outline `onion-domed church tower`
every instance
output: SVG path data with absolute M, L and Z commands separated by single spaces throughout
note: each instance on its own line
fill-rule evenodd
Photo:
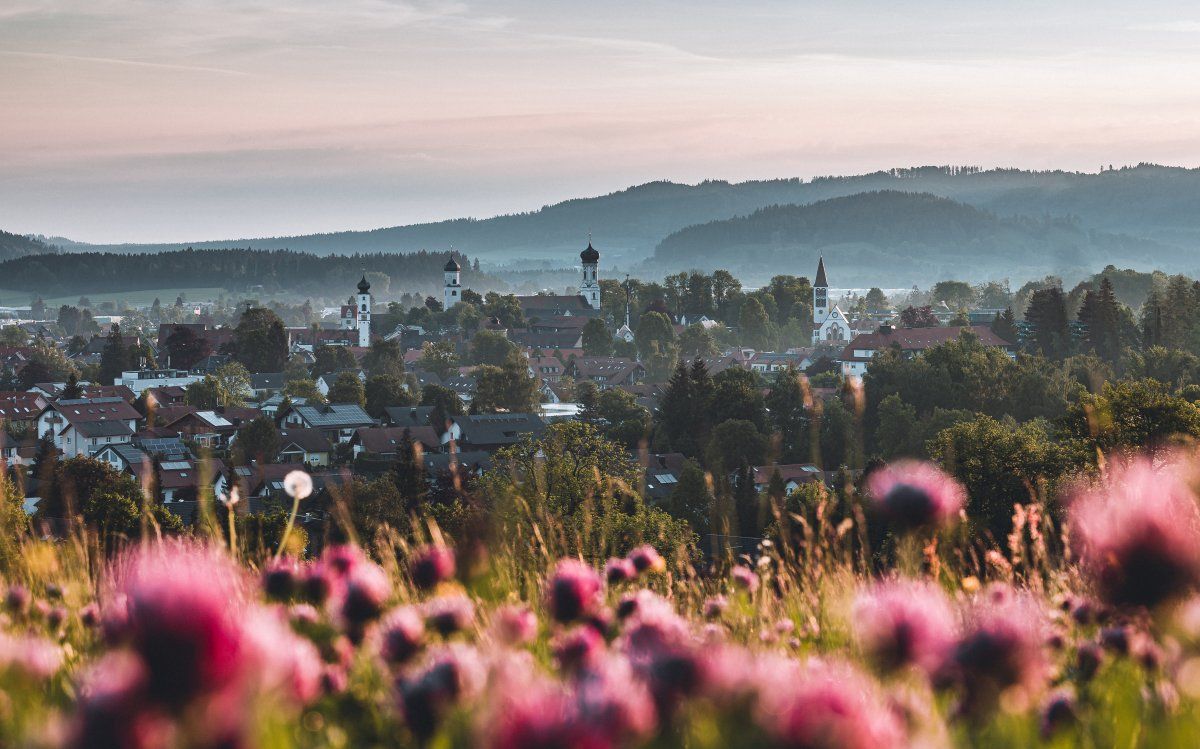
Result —
M 599 310 L 601 305 L 601 295 L 597 272 L 599 257 L 598 251 L 594 249 L 590 241 L 587 248 L 580 253 L 583 270 L 583 279 L 579 292 L 593 309 Z

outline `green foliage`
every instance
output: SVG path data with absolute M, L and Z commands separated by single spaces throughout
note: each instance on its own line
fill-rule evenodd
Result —
M 423 346 L 423 353 L 418 363 L 420 368 L 433 373 L 444 379 L 456 371 L 459 365 L 458 358 L 455 352 L 453 343 L 449 341 L 440 341 L 436 342 L 426 342 Z
M 506 360 L 514 353 L 519 352 L 519 348 L 507 338 L 503 332 L 485 330 L 476 334 L 471 341 L 471 363 L 477 365 L 502 366 Z
M 358 374 L 353 371 L 342 371 L 329 388 L 328 397 L 329 403 L 353 404 L 361 406 L 366 406 L 366 395 L 364 385 Z
M 322 404 L 326 403 L 326 398 L 321 392 L 316 382 L 310 379 L 305 378 L 301 379 L 290 380 L 286 382 L 283 393 L 288 398 L 293 399 L 302 398 L 306 400 L 308 404 Z
M 311 368 L 312 377 L 317 378 L 339 371 L 358 368 L 358 363 L 353 354 L 348 347 L 342 346 L 323 345 L 316 348 L 314 354 L 315 360 Z
M 613 349 L 613 337 L 602 319 L 595 318 L 587 321 L 582 330 L 582 346 L 586 355 L 601 357 L 611 356 Z
M 1061 477 L 1069 464 L 1064 452 L 1053 442 L 1048 424 L 1041 420 L 1018 424 L 1010 418 L 999 420 L 982 414 L 973 420 L 957 424 L 938 433 L 929 444 L 929 453 L 966 487 L 969 496 L 967 514 L 979 531 L 988 531 L 996 538 L 1002 538 L 1010 530 L 1014 503 L 1027 504 L 1051 495 L 1044 483 Z
M 1108 382 L 1099 394 L 1088 394 L 1068 409 L 1063 420 L 1063 431 L 1069 438 L 1080 441 L 1092 455 L 1098 450 L 1104 452 L 1142 450 L 1154 452 L 1176 444 L 1180 438 L 1200 438 L 1200 408 L 1180 396 L 1172 395 L 1164 385 L 1153 380 Z
M 369 376 L 387 376 L 399 378 L 403 378 L 405 371 L 402 351 L 398 340 L 389 341 L 379 338 L 372 342 L 369 350 L 363 358 L 362 365 Z
M 415 404 L 415 399 L 406 387 L 403 379 L 394 375 L 374 375 L 367 380 L 365 387 L 365 409 L 372 418 L 379 419 L 383 418 L 387 407 L 407 406 Z
M 500 411 L 506 411 L 512 413 L 527 413 L 535 411 L 540 400 L 538 396 L 537 381 L 529 375 L 527 362 L 518 351 L 513 350 L 499 367 L 485 365 L 476 370 L 476 391 L 471 403 L 472 413 L 486 413 Z
M 275 312 L 264 308 L 249 308 L 243 312 L 234 332 L 234 357 L 252 373 L 267 373 L 282 372 L 288 357 L 288 338 L 283 322 Z
M 234 441 L 234 453 L 240 465 L 248 465 L 253 460 L 262 463 L 274 463 L 280 448 L 280 435 L 273 420 L 265 414 L 257 417 L 241 426 Z

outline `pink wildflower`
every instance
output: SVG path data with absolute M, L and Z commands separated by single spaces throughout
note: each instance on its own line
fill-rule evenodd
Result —
M 456 569 L 455 555 L 452 549 L 436 544 L 431 544 L 415 551 L 410 560 L 410 575 L 415 585 L 422 590 L 430 590 L 440 583 L 450 579 L 454 576 Z
M 666 570 L 666 562 L 656 550 L 651 545 L 643 545 L 630 552 L 628 558 L 639 574 L 650 572 L 661 572 Z
M 581 625 L 557 636 L 551 644 L 551 648 L 559 668 L 564 672 L 573 673 L 591 666 L 601 657 L 605 649 L 604 638 L 591 626 Z
M 1003 588 L 1004 594 L 976 603 L 968 620 L 966 632 L 959 641 L 951 657 L 950 666 L 965 691 L 964 710 L 972 712 L 989 707 L 1002 691 L 1017 688 L 1029 696 L 1042 688 L 1048 675 L 1049 665 L 1044 648 L 1047 630 L 1045 614 L 1039 605 L 1027 595 Z
M 759 583 L 758 575 L 748 567 L 743 565 L 736 565 L 731 571 L 731 578 L 736 586 L 752 593 L 757 590 Z
M 426 602 L 423 607 L 423 612 L 427 624 L 441 635 L 446 636 L 468 629 L 473 624 L 475 616 L 475 605 L 465 594 L 441 595 Z
M 536 614 L 526 606 L 520 605 L 509 605 L 501 608 L 495 613 L 491 627 L 493 635 L 499 642 L 509 646 L 519 646 L 531 642 L 537 637 L 538 623 Z
M 962 485 L 932 463 L 907 460 L 890 464 L 872 473 L 868 482 L 868 490 L 883 515 L 901 532 L 944 525 L 953 519 L 964 505 L 965 493 Z
M 558 563 L 546 586 L 547 604 L 553 618 L 562 623 L 569 623 L 585 617 L 599 605 L 602 587 L 601 579 L 591 567 L 578 560 L 565 558 Z
M 941 664 L 953 642 L 955 631 L 955 618 L 944 594 L 931 584 L 908 581 L 896 581 L 876 585 L 858 594 L 853 611 L 854 630 L 858 643 L 868 657 L 882 670 L 886 672 L 909 666 L 914 666 L 931 673 Z
M 628 559 L 622 558 L 610 558 L 605 566 L 605 579 L 611 586 L 631 579 L 635 577 L 637 572 L 633 562 Z
M 384 616 L 379 625 L 379 641 L 380 653 L 385 662 L 392 665 L 400 665 L 407 662 L 417 654 L 422 647 L 425 633 L 424 623 L 416 610 L 407 606 L 401 606 L 393 609 Z

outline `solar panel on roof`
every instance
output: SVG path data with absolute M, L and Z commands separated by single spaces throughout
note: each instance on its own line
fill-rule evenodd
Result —
M 160 465 L 163 470 L 174 470 L 172 471 L 186 470 L 190 468 L 190 464 L 187 462 L 165 462 Z

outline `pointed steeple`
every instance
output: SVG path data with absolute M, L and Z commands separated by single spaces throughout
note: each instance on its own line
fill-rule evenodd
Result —
M 827 288 L 828 284 L 822 256 L 819 260 L 818 268 L 814 284 L 814 288 L 818 288 L 823 287 Z

